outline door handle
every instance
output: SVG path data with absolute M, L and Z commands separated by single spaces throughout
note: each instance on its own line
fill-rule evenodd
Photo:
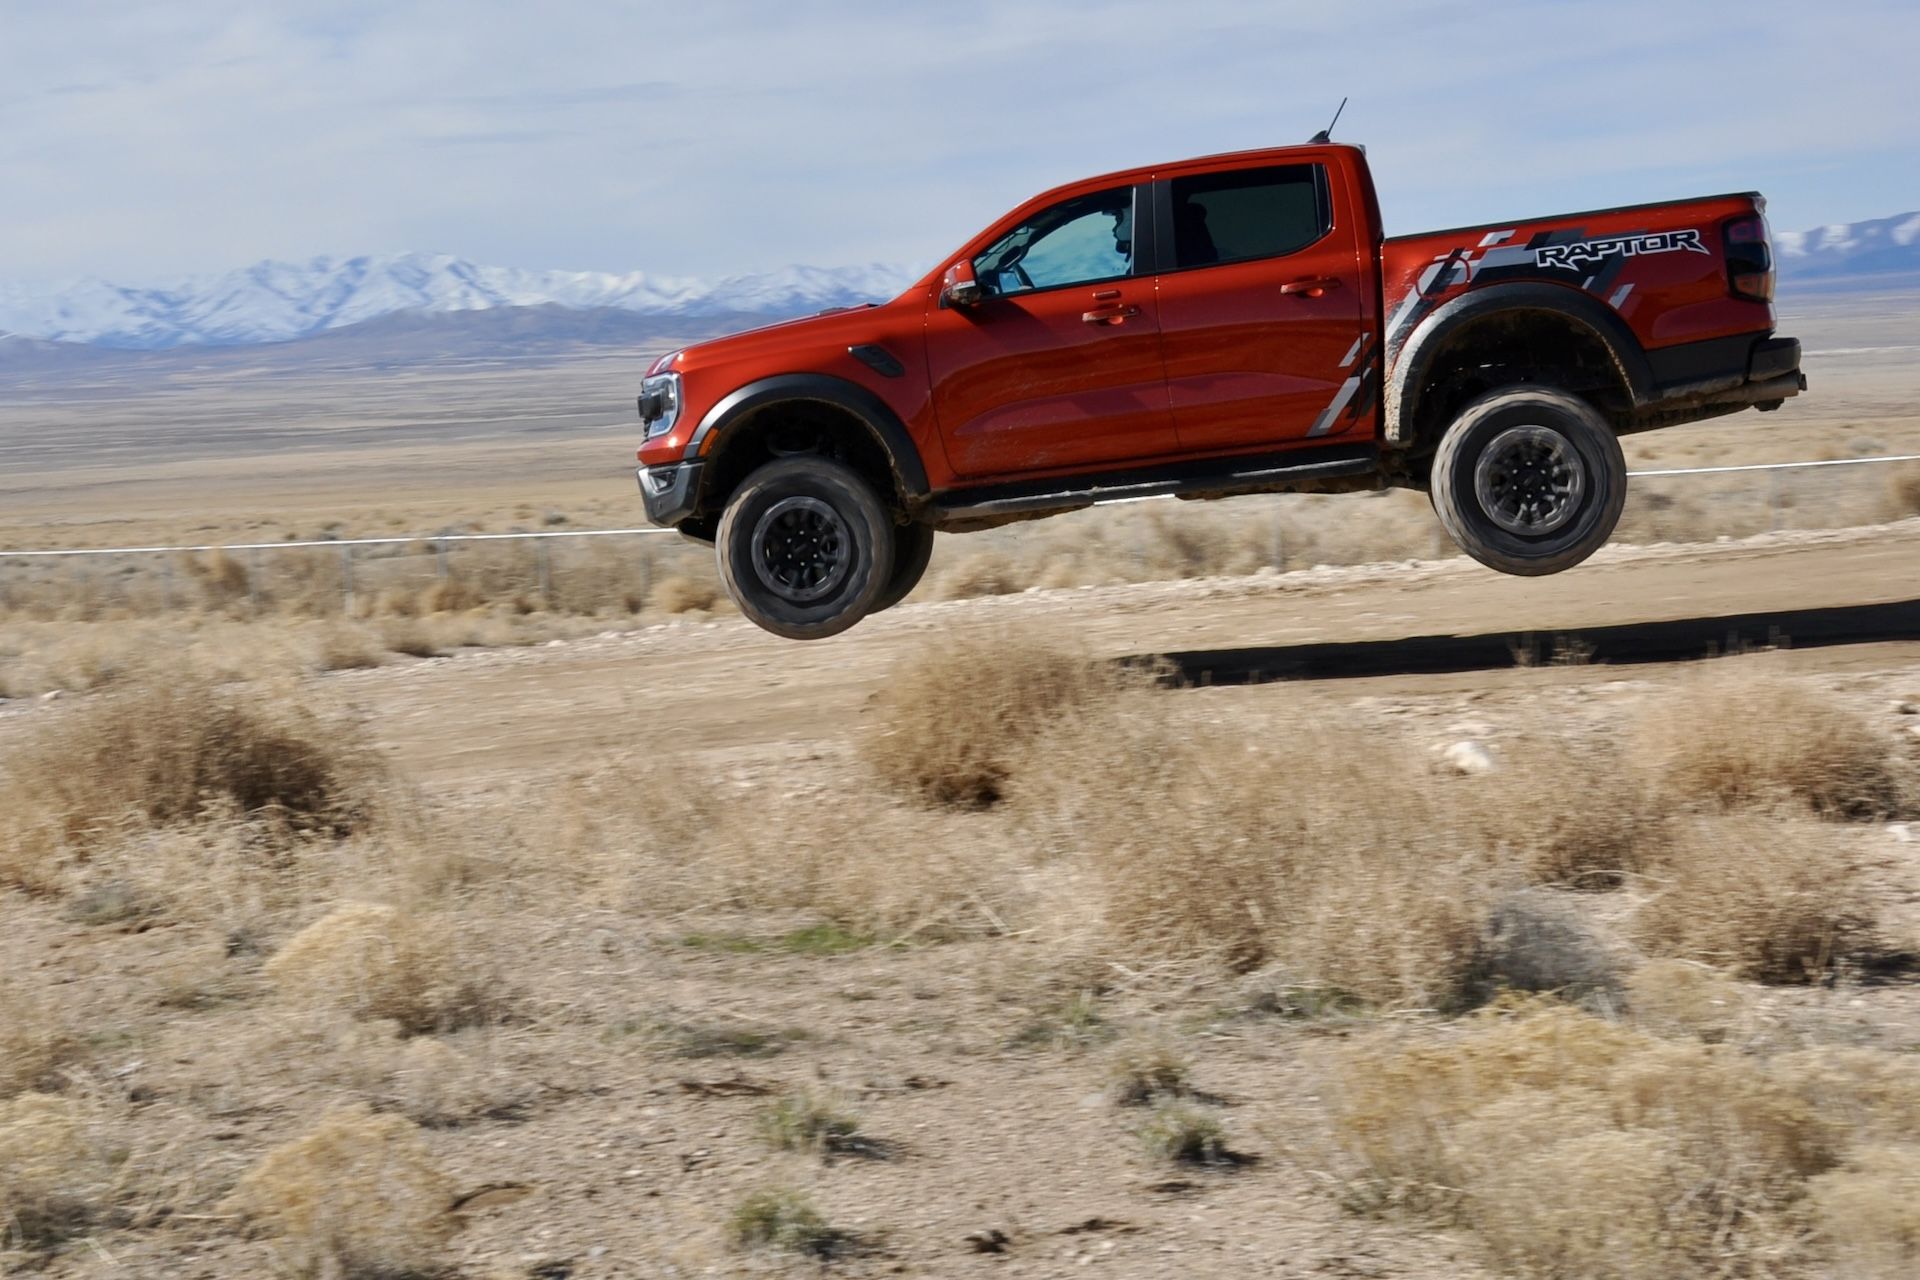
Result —
M 1279 291 L 1284 295 L 1298 295 L 1310 298 L 1318 298 L 1324 295 L 1327 290 L 1338 287 L 1341 281 L 1335 277 L 1319 277 L 1293 281 L 1283 284 Z
M 1126 319 L 1139 314 L 1139 307 L 1131 305 L 1108 305 L 1083 312 L 1082 318 L 1085 323 L 1111 326 L 1123 323 Z
M 1104 289 L 1095 291 L 1092 295 L 1093 301 L 1106 301 L 1121 298 L 1121 290 L 1116 289 Z

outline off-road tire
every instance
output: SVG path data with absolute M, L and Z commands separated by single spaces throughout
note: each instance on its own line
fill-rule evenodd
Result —
M 1430 498 L 1444 529 L 1470 557 L 1502 573 L 1525 576 L 1551 575 L 1579 564 L 1606 543 L 1621 516 L 1627 489 L 1626 464 L 1615 432 L 1589 403 L 1567 392 L 1543 386 L 1522 386 L 1493 391 L 1469 403 L 1443 434 L 1432 463 Z
M 929 564 L 934 541 L 934 531 L 930 525 L 915 523 L 895 528 L 894 565 L 887 583 L 870 609 L 870 613 L 878 613 L 900 603 L 921 581 Z
M 857 473 L 842 463 L 816 455 L 794 455 L 771 461 L 750 474 L 728 501 L 718 527 L 716 550 L 720 573 L 729 595 L 748 618 L 764 629 L 791 640 L 821 639 L 844 631 L 872 611 L 889 583 L 894 564 L 895 524 L 871 486 Z

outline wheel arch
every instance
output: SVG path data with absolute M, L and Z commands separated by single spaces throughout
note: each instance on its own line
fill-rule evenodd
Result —
M 684 456 L 689 459 L 704 457 L 700 504 L 704 510 L 725 498 L 759 459 L 781 419 L 775 416 L 781 408 L 797 410 L 817 430 L 829 433 L 851 432 L 841 443 L 852 451 L 851 463 L 881 488 L 884 500 L 903 511 L 911 511 L 929 496 L 929 484 L 920 454 L 903 422 L 883 399 L 865 387 L 832 375 L 807 373 L 775 375 L 744 384 L 721 399 L 701 420 L 690 437 Z
M 1592 295 L 1577 289 L 1544 282 L 1510 282 L 1470 291 L 1438 307 L 1396 348 L 1389 337 L 1391 366 L 1382 401 L 1384 439 L 1390 448 L 1408 449 L 1433 443 L 1444 424 L 1449 363 L 1460 363 L 1483 341 L 1490 350 L 1502 349 L 1501 342 L 1557 349 L 1576 365 L 1598 366 L 1612 384 L 1609 391 L 1622 402 L 1612 407 L 1618 415 L 1652 399 L 1653 383 L 1650 367 L 1638 339 L 1617 312 Z M 1522 333 L 1499 321 L 1531 316 L 1531 329 Z M 1471 388 L 1457 398 L 1472 399 Z

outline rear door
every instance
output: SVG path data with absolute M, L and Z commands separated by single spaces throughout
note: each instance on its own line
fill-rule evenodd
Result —
M 1154 191 L 1160 238 L 1159 315 L 1171 410 L 1182 449 L 1263 451 L 1336 436 L 1367 421 L 1361 394 L 1372 353 L 1363 350 L 1364 290 L 1371 285 L 1359 266 L 1363 232 L 1359 210 L 1335 211 L 1327 164 L 1316 161 L 1176 175 L 1156 182 Z
M 968 307 L 933 306 L 927 313 L 927 344 L 933 401 L 951 466 L 962 477 L 994 477 L 1122 463 L 1172 452 L 1176 447 L 1166 397 L 1152 276 L 1138 273 L 1133 237 L 1149 188 L 1125 184 L 1065 199 L 1021 219 L 972 260 L 985 297 Z

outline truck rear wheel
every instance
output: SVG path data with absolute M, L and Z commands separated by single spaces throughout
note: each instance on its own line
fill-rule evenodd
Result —
M 875 613 L 888 609 L 901 602 L 920 582 L 929 564 L 934 540 L 934 531 L 930 525 L 915 523 L 895 528 L 894 565 L 886 585 L 869 611 Z
M 1525 576 L 1552 574 L 1575 566 L 1605 544 L 1616 526 L 1624 504 L 1627 484 L 1625 460 L 1613 430 L 1591 405 L 1570 393 L 1547 387 L 1525 386 L 1494 391 L 1468 404 L 1444 434 L 1433 459 L 1430 494 L 1443 528 L 1468 555 L 1499 572 Z
M 796 640 L 822 639 L 848 629 L 872 610 L 888 584 L 894 563 L 894 524 L 872 487 L 852 469 L 832 459 L 808 454 L 780 458 L 753 471 L 729 500 L 720 521 L 716 545 L 720 573 L 732 599 L 749 619 L 774 634 Z

